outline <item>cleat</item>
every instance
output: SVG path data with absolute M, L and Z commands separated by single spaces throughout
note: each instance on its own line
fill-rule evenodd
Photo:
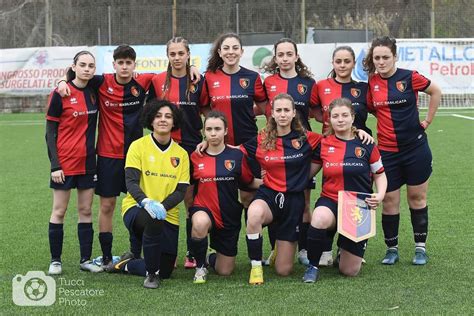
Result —
M 382 264 L 387 265 L 394 265 L 399 259 L 398 249 L 396 248 L 388 248 L 386 252 L 386 254 L 383 260 L 382 259 Z
M 59 261 L 54 261 L 52 262 L 51 262 L 49 267 L 48 274 L 51 275 L 58 275 L 62 274 L 62 263 Z
M 250 273 L 249 284 L 254 285 L 264 284 L 263 275 L 263 271 L 262 266 L 252 266 Z
M 208 272 L 208 270 L 204 267 L 200 267 L 202 268 L 196 268 L 196 270 L 193 281 L 194 284 L 201 284 L 206 283 Z
M 109 259 L 103 260 L 102 262 L 102 257 L 100 257 L 100 262 L 97 257 L 95 260 L 94 258 L 93 263 L 95 264 L 102 267 L 104 271 L 108 272 L 113 269 L 114 265 L 120 261 L 120 257 L 116 256 L 113 256 L 111 260 Z
M 305 272 L 305 273 L 302 279 L 304 283 L 314 283 L 318 280 L 319 276 L 319 270 L 318 268 L 311 265 L 309 265 Z
M 212 249 L 213 248 L 208 248 L 206 255 L 205 263 L 206 267 L 208 267 L 215 268 L 210 266 L 210 257 L 214 255 L 216 256 L 217 255 L 216 250 Z
M 196 261 L 194 257 L 190 255 L 189 250 L 186 254 L 184 264 L 184 268 L 187 269 L 192 269 L 197 267 L 197 265 Z
M 426 251 L 424 248 L 417 247 L 415 250 L 415 255 L 412 262 L 414 266 L 415 265 L 423 265 L 427 264 L 428 258 Z
M 319 261 L 319 266 L 331 266 L 335 263 L 334 262 L 332 255 L 332 251 L 327 251 L 323 252 L 321 257 Z
M 145 279 L 143 284 L 144 288 L 155 289 L 159 287 L 160 281 L 159 276 L 156 274 L 148 274 Z
M 273 266 L 275 265 L 276 255 L 277 257 L 277 252 L 276 245 L 275 247 L 270 253 L 270 254 L 267 259 L 262 261 L 262 264 L 266 266 Z
M 80 268 L 81 270 L 90 272 L 95 273 L 99 273 L 104 271 L 103 268 L 96 265 L 90 260 L 88 260 L 80 264 Z
M 123 268 L 130 260 L 134 258 L 134 257 L 133 253 L 129 252 L 125 252 L 118 260 L 115 264 L 114 262 L 110 267 L 108 265 L 106 269 L 104 269 L 105 271 L 111 273 L 115 273 L 122 272 Z
M 309 261 L 307 254 L 307 250 L 305 249 L 303 249 L 299 251 L 297 256 L 298 260 L 299 263 L 305 266 L 308 266 L 310 264 Z

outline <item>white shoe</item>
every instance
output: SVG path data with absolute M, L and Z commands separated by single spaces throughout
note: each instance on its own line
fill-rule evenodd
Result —
M 319 262 L 319 266 L 332 266 L 333 264 L 333 262 L 332 251 L 325 251 L 327 252 L 323 252 Z
M 267 259 L 263 260 L 262 261 L 262 265 L 265 266 L 274 266 L 276 258 L 277 253 L 276 246 L 275 249 L 271 251 Z
M 54 261 L 52 262 L 51 262 L 49 267 L 48 274 L 51 275 L 58 275 L 62 274 L 62 263 L 58 261 Z
M 88 271 L 93 273 L 97 273 L 102 272 L 105 270 L 100 266 L 98 266 L 95 264 L 90 260 L 89 260 L 82 263 L 80 263 L 80 269 L 84 271 Z
M 305 249 L 303 249 L 298 252 L 298 262 L 303 265 L 305 266 L 309 266 L 309 260 L 307 254 L 307 250 Z
M 202 268 L 196 268 L 196 270 L 193 281 L 194 284 L 201 284 L 206 283 L 208 272 L 208 270 L 204 267 L 200 267 Z

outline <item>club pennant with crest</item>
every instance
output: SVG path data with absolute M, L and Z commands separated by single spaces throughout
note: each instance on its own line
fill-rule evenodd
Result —
M 297 90 L 300 95 L 302 95 L 306 94 L 307 90 L 307 86 L 303 84 L 298 84 L 297 86 Z
M 361 90 L 356 88 L 351 88 L 350 92 L 351 94 L 354 98 L 358 98 L 361 94 Z
M 229 171 L 232 171 L 234 169 L 235 165 L 235 160 L 225 160 L 224 163 L 225 168 Z
M 249 86 L 250 80 L 247 78 L 240 78 L 239 81 L 240 86 L 244 89 L 245 89 Z
M 396 83 L 396 87 L 400 92 L 404 92 L 406 89 L 407 85 L 406 81 L 397 81 Z
M 180 158 L 178 157 L 170 157 L 170 160 L 173 167 L 176 168 L 180 163 Z
M 355 242 L 359 242 L 369 238 L 375 236 L 376 232 L 376 219 L 375 210 L 370 209 L 368 205 L 365 201 L 365 198 L 370 197 L 372 194 L 349 191 L 339 191 L 338 196 L 338 207 L 337 230 L 339 234 L 341 234 Z

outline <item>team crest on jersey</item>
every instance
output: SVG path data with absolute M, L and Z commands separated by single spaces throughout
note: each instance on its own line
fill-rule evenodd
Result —
M 396 87 L 400 92 L 404 92 L 406 89 L 407 85 L 406 81 L 397 81 L 396 83 Z
M 302 145 L 302 143 L 300 139 L 292 139 L 291 142 L 292 146 L 296 149 L 300 149 Z
M 303 84 L 298 84 L 297 86 L 297 90 L 300 95 L 302 95 L 306 94 L 307 90 L 307 86 Z
M 355 154 L 357 158 L 361 158 L 365 156 L 366 150 L 364 148 L 360 147 L 356 147 L 355 150 Z
M 358 98 L 361 94 L 361 90 L 356 88 L 351 88 L 351 94 L 354 98 Z
M 132 95 L 136 97 L 137 97 L 141 94 L 140 93 L 136 86 L 132 86 L 130 90 Z
M 170 160 L 173 167 L 176 168 L 180 163 L 180 158 L 178 157 L 170 157 Z
M 225 168 L 229 171 L 232 171 L 234 169 L 235 165 L 235 160 L 225 160 L 224 163 Z
M 244 89 L 248 88 L 250 81 L 248 78 L 240 78 L 239 81 L 240 86 Z
M 189 92 L 194 94 L 195 92 L 196 94 L 197 89 L 196 85 L 192 84 L 191 84 L 189 88 Z

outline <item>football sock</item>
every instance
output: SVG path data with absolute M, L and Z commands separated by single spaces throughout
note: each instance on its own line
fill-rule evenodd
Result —
M 63 244 L 63 237 L 64 235 L 63 224 L 57 224 L 49 222 L 49 240 L 51 257 L 51 261 L 61 261 L 62 248 Z
M 323 250 L 324 245 L 327 243 L 327 229 L 319 229 L 314 227 L 310 224 L 307 235 L 308 237 L 307 244 L 308 258 L 311 265 L 317 267 L 319 266 L 319 261 L 321 257 Z
M 191 235 L 192 229 L 192 222 L 191 218 L 187 218 L 186 221 L 186 238 L 187 250 L 189 253 L 188 257 L 193 257 L 193 254 L 191 245 L 192 233 Z
M 99 240 L 101 248 L 103 255 L 103 263 L 107 264 L 111 259 L 112 261 L 112 248 L 113 236 L 112 232 L 100 232 L 99 235 Z
M 208 258 L 208 263 L 211 268 L 215 269 L 217 257 L 217 254 L 215 253 L 211 253 Z
M 382 225 L 384 233 L 385 244 L 386 244 L 388 248 L 397 248 L 398 246 L 398 235 L 400 218 L 400 214 L 392 215 L 390 215 L 382 214 Z
M 160 264 L 161 252 L 161 243 L 160 243 L 163 226 L 163 221 L 157 220 L 151 220 L 151 217 L 145 227 L 143 235 L 143 251 L 146 269 L 147 272 L 151 274 L 157 272 L 159 268 Z
M 130 233 L 129 236 L 130 247 L 130 251 L 134 254 L 134 258 L 139 259 L 141 256 L 142 247 L 142 243 L 140 239 L 133 233 Z
M 246 238 L 248 253 L 250 260 L 257 261 L 261 261 L 262 259 L 262 247 L 263 241 L 262 236 L 258 233 L 254 234 L 247 234 Z
M 420 247 L 425 248 L 427 238 L 428 226 L 428 206 L 421 209 L 414 209 L 410 208 L 411 215 L 411 219 L 416 247 Z
M 268 231 L 268 235 L 271 248 L 273 250 L 275 249 L 276 239 L 276 234 L 277 228 L 276 230 L 276 225 L 272 223 L 267 227 Z
M 78 223 L 78 236 L 80 247 L 80 257 L 81 255 L 80 263 L 90 260 L 92 252 L 93 240 L 93 235 L 94 233 L 92 223 Z
M 307 235 L 310 224 L 308 223 L 301 223 L 299 227 L 299 233 L 298 248 L 300 251 L 304 249 L 307 249 Z
M 197 267 L 203 267 L 205 264 L 206 253 L 208 246 L 208 240 L 207 236 L 203 238 L 200 238 L 202 239 L 192 237 L 190 243 L 190 249 L 194 255 L 196 262 Z
M 336 232 L 336 230 L 327 230 L 327 237 L 325 243 L 325 244 L 323 247 L 323 252 L 333 251 L 332 250 L 332 246 L 333 242 Z

